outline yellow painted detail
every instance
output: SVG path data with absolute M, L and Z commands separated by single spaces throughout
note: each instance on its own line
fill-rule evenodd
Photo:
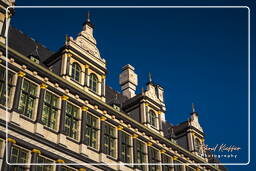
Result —
M 152 146 L 153 145 L 152 142 L 147 142 L 147 146 Z
M 64 163 L 64 160 L 60 159 L 56 160 L 56 163 Z
M 65 101 L 69 99 L 69 97 L 67 96 L 62 96 L 61 99 Z
M 90 67 L 88 66 L 90 65 L 86 64 L 83 66 L 87 69 Z
M 7 138 L 7 141 L 11 142 L 15 144 L 16 144 L 16 140 L 15 140 L 11 138 Z
M 82 111 L 88 111 L 89 108 L 86 106 L 82 106 L 81 110 L 82 108 Z
M 40 88 L 45 89 L 49 86 L 44 83 L 43 82 L 40 86 Z
M 173 156 L 173 160 L 177 160 L 179 158 L 177 156 Z
M 105 116 L 101 116 L 100 119 L 101 121 L 105 121 L 107 118 Z
M 119 125 L 118 127 L 117 125 L 117 129 L 120 131 L 123 130 L 123 126 Z
M 27 74 L 21 71 L 19 71 L 18 74 L 19 77 L 23 77 Z
M 137 134 L 133 134 L 132 137 L 133 138 L 135 139 L 139 136 Z
M 160 151 L 161 154 L 166 152 L 167 151 L 163 149 L 161 150 Z
M 41 151 L 37 149 L 33 149 L 32 152 L 35 153 L 41 154 Z

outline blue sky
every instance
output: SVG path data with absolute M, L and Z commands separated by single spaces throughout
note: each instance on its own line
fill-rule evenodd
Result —
M 121 67 L 129 63 L 135 67 L 139 82 L 136 92 L 140 92 L 147 82 L 147 75 L 150 71 L 154 81 L 165 88 L 165 100 L 167 107 L 166 117 L 169 122 L 177 124 L 186 120 L 190 115 L 192 102 L 195 103 L 199 115 L 199 119 L 206 135 L 206 144 L 212 146 L 219 144 L 235 145 L 242 148 L 238 155 L 238 159 L 220 159 L 224 162 L 235 163 L 249 161 L 247 156 L 248 150 L 248 59 L 248 9 L 244 8 L 229 9 L 225 8 L 205 9 L 196 8 L 192 9 L 182 8 L 159 9 L 87 9 L 17 9 L 12 22 L 14 26 L 52 50 L 55 51 L 63 45 L 66 34 L 75 37 L 82 30 L 82 24 L 85 20 L 85 15 L 88 10 L 91 12 L 91 20 L 95 27 L 94 33 L 102 56 L 106 59 L 108 71 L 107 84 L 119 91 L 118 76 L 121 71 Z M 250 5 L 254 11 L 255 5 L 246 2 L 232 1 L 228 3 L 224 1 L 214 2 L 206 1 L 202 2 L 184 1 L 175 2 L 161 1 L 157 3 L 153 1 L 146 3 L 142 1 L 137 4 L 131 1 L 122 3 L 113 1 L 109 3 L 97 1 L 84 3 L 77 1 L 70 2 L 66 1 L 17 1 L 17 5 Z M 250 170 L 254 167 L 228 166 L 229 170 Z M 253 53 L 251 64 L 255 62 Z

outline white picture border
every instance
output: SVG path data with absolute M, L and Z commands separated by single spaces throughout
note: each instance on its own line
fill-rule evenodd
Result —
M 8 13 L 9 9 L 22 8 L 153 8 L 206 8 L 246 8 L 248 11 L 248 161 L 245 163 L 185 163 L 185 166 L 186 165 L 197 165 L 201 166 L 206 165 L 214 165 L 212 166 L 221 165 L 243 165 L 245 166 L 250 164 L 251 156 L 250 158 L 251 144 L 251 127 L 250 123 L 251 113 L 251 105 L 250 107 L 251 100 L 250 93 L 251 95 L 250 88 L 251 81 L 250 78 L 251 73 L 250 72 L 250 42 L 250 8 L 247 6 L 8 6 L 6 9 L 6 18 L 9 18 Z M 85 166 L 92 165 L 106 165 L 104 166 L 111 165 L 156 165 L 158 164 L 153 163 L 63 163 L 66 165 L 81 165 Z M 8 165 L 22 165 L 20 166 L 29 165 L 62 165 L 64 164 L 56 163 L 49 164 L 39 163 L 10 163 L 6 161 Z M 6 34 L 5 32 L 6 38 L 6 57 L 8 60 L 8 34 L 9 24 L 10 24 L 6 19 Z M 158 165 L 160 165 L 184 165 L 184 163 L 176 164 L 178 163 L 162 163 Z M 7 149 L 8 140 L 6 143 L 6 160 L 8 157 L 8 147 Z M 6 137 L 8 137 L 8 122 L 6 122 Z M 8 116 L 8 110 L 6 107 L 6 120 Z M 6 62 L 6 69 L 8 69 L 8 62 Z M 7 75 L 6 80 L 8 77 L 8 73 L 7 71 Z M 6 95 L 6 99 L 8 98 Z M 7 85 L 7 80 L 6 83 Z

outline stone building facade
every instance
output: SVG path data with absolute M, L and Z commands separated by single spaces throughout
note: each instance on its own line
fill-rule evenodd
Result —
M 13 5 L 10 0 L 0 0 L 0 7 L 0 76 L 0 170 L 5 171 L 93 171 L 108 170 L 137 171 L 141 170 L 148 171 L 216 171 L 225 169 L 214 164 L 205 164 L 211 161 L 216 162 L 216 160 L 203 157 L 204 132 L 198 121 L 198 114 L 193 110 L 190 119 L 180 124 L 175 126 L 166 121 L 165 116 L 166 111 L 164 97 L 164 89 L 150 79 L 147 84 L 147 89 L 138 94 L 135 93 L 138 80 L 134 67 L 128 64 L 123 67 L 120 76 L 121 94 L 106 85 L 106 61 L 102 58 L 93 34 L 94 28 L 88 17 L 81 31 L 76 38 L 67 36 L 65 43 L 57 52 L 53 52 L 15 28 L 8 25 L 14 12 L 10 10 L 6 16 L 5 11 L 8 6 Z M 6 52 L 7 34 L 8 32 L 8 48 Z

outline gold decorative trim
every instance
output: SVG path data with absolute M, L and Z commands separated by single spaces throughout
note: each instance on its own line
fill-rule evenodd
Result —
M 198 168 L 196 168 L 196 171 L 200 171 L 200 169 Z
M 56 163 L 65 163 L 64 160 L 60 159 L 56 160 Z
M 7 141 L 11 142 L 15 144 L 16 144 L 16 140 L 15 140 L 11 138 L 7 138 Z
M 106 115 L 107 113 L 106 109 L 105 111 L 104 109 L 103 114 Z
M 88 69 L 90 67 L 88 66 L 90 65 L 86 64 L 84 65 L 85 69 Z
M 162 111 L 158 111 L 157 114 L 161 115 L 162 113 Z
M 171 157 L 174 159 L 172 160 L 177 160 L 179 158 L 176 156 Z
M 82 106 L 81 110 L 82 108 L 82 111 L 88 111 L 89 108 L 86 106 Z
M 203 142 L 205 141 L 204 138 L 199 139 Z
M 163 149 L 161 150 L 160 151 L 161 154 L 166 153 L 166 150 Z
M 134 139 L 135 139 L 139 136 L 137 134 L 133 134 L 132 137 Z
M 104 79 L 107 77 L 104 75 L 102 75 L 101 78 Z
M 45 89 L 49 86 L 44 83 L 43 82 L 40 86 L 40 88 Z
M 195 134 L 196 133 L 192 132 L 192 136 L 195 136 Z
M 149 104 L 147 103 L 145 103 L 145 106 L 149 106 Z
M 64 96 L 61 97 L 61 99 L 65 101 L 69 99 L 69 97 L 64 95 Z
M 41 151 L 37 149 L 33 149 L 32 152 L 35 153 L 41 154 Z
M 105 121 L 107 118 L 105 116 L 101 116 L 100 119 L 101 121 Z
M 68 53 L 67 56 L 68 57 L 70 57 L 71 59 L 72 55 L 73 54 Z
M 147 142 L 147 146 L 152 146 L 153 145 L 152 142 Z
M 18 74 L 19 77 L 23 77 L 27 74 L 21 71 L 19 71 Z
M 120 131 L 123 130 L 123 126 L 119 125 L 118 127 L 117 125 L 117 129 Z
M 80 168 L 79 171 L 86 171 L 86 169 L 84 168 Z

